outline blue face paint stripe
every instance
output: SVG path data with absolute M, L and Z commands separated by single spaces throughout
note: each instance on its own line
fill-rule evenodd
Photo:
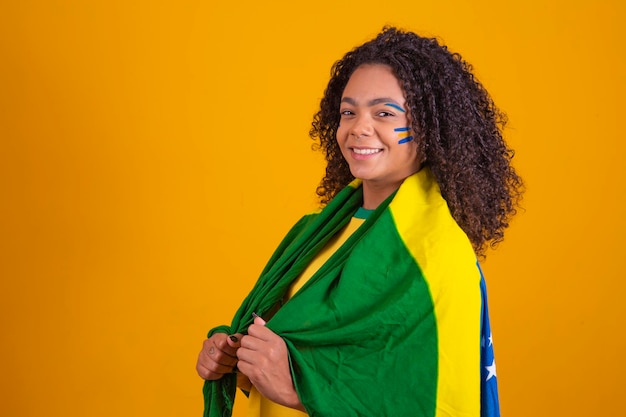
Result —
M 411 128 L 409 127 L 401 127 L 397 128 L 393 128 L 395 132 L 399 132 L 398 136 L 399 142 L 398 140 L 398 144 L 403 144 L 411 141 L 414 139 L 410 132 Z
M 396 109 L 401 112 L 404 113 L 406 112 L 403 108 L 398 105 L 391 103 L 386 103 L 385 105 Z

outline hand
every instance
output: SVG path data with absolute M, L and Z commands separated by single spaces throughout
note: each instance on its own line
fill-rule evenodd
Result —
M 240 348 L 242 335 L 238 334 L 229 336 L 223 333 L 216 333 L 204 341 L 202 349 L 199 354 L 196 369 L 201 378 L 208 380 L 216 380 L 222 378 L 225 374 L 232 373 L 237 362 L 237 350 Z
M 241 339 L 241 346 L 237 352 L 239 370 L 246 375 L 261 394 L 270 400 L 282 405 L 304 411 L 305 410 L 299 399 L 293 383 L 289 364 L 287 347 L 283 339 L 265 326 L 265 321 L 257 317 L 248 329 L 248 334 Z

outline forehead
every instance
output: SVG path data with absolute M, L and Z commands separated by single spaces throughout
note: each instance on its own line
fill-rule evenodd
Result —
M 361 99 L 370 99 L 378 97 L 391 97 L 398 101 L 404 101 L 404 94 L 399 81 L 389 66 L 381 64 L 365 64 L 358 67 L 352 74 L 349 79 L 343 92 L 342 97 L 348 97 L 356 100 Z

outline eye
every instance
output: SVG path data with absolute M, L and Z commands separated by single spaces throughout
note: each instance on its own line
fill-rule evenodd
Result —
M 351 110 L 343 109 L 345 110 L 341 110 L 340 115 L 343 117 L 353 116 L 354 114 Z
M 378 118 L 379 117 L 387 117 L 394 116 L 394 114 L 386 111 L 381 111 L 377 113 Z

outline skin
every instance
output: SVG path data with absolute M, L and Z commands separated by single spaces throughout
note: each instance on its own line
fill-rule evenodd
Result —
M 415 140 L 399 144 L 399 133 L 393 129 L 409 126 L 404 95 L 399 83 L 388 66 L 366 64 L 356 69 L 347 84 L 342 97 L 340 126 L 337 132 L 337 139 L 344 157 L 348 161 L 352 174 L 363 181 L 364 209 L 374 209 L 401 185 L 405 178 L 420 170 L 420 165 Z M 197 367 L 198 374 L 205 380 L 216 380 L 233 371 L 236 364 L 239 371 L 238 384 L 241 388 L 249 390 L 251 383 L 265 397 L 283 406 L 305 411 L 293 384 L 286 345 L 283 339 L 265 326 L 265 322 L 260 318 L 255 318 L 246 335 L 236 334 L 237 343 L 224 334 L 218 332 L 205 341 L 198 358 Z M 414 134 L 408 131 L 404 136 Z
M 300 401 L 294 386 L 289 365 L 287 348 L 283 339 L 265 326 L 265 322 L 260 318 L 255 318 L 254 323 L 248 329 L 248 335 L 243 337 L 240 348 L 237 353 L 239 360 L 238 368 L 248 377 L 250 381 L 261 394 L 270 400 L 287 407 L 305 411 L 304 407 Z
M 237 363 L 237 351 L 241 345 L 242 334 L 233 335 L 239 340 L 236 342 L 231 339 L 225 333 L 216 333 L 203 342 L 203 346 L 198 358 L 196 369 L 200 377 L 206 380 L 216 380 L 221 378 L 226 374 L 232 373 L 234 368 Z
M 406 101 L 400 84 L 389 66 L 378 64 L 366 64 L 357 68 L 350 78 L 343 92 L 341 106 L 341 121 L 337 133 L 337 140 L 343 155 L 349 165 L 352 174 L 363 181 L 364 209 L 374 209 L 398 188 L 405 178 L 420 170 L 420 161 L 417 150 L 417 143 L 413 140 L 399 145 L 398 132 L 393 129 L 406 127 L 410 125 L 407 115 Z
M 222 378 L 225 374 L 232 373 L 236 364 L 239 371 L 238 376 L 238 386 L 243 389 L 249 390 L 252 384 L 264 396 L 272 401 L 287 407 L 305 411 L 304 407 L 300 401 L 294 387 L 289 364 L 287 347 L 283 339 L 265 326 L 265 321 L 260 318 L 255 318 L 254 322 L 248 329 L 248 335 L 234 334 L 239 342 L 234 342 L 230 337 L 223 333 L 216 333 L 204 341 L 202 349 L 199 354 L 196 368 L 199 375 L 206 380 L 216 380 Z

